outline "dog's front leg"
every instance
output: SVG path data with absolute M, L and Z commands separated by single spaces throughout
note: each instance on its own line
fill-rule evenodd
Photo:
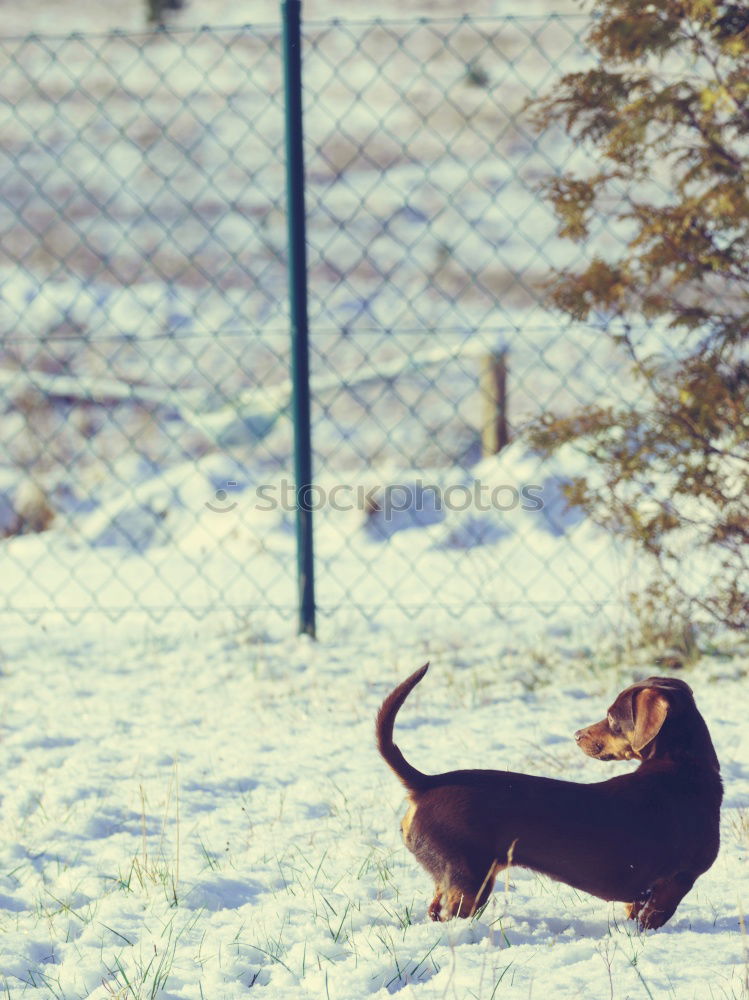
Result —
M 687 872 L 680 872 L 672 877 L 659 879 L 634 902 L 627 905 L 627 915 L 629 919 L 637 920 L 641 929 L 656 929 L 664 925 L 674 913 L 682 899 L 694 885 L 695 877 Z

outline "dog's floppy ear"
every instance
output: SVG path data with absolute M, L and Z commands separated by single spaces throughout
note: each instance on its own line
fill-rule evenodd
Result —
M 634 717 L 633 734 L 631 741 L 632 748 L 639 754 L 658 734 L 667 716 L 669 709 L 669 700 L 654 687 L 645 687 L 635 693 L 633 699 L 633 713 Z
M 636 691 L 632 691 L 628 690 L 619 695 L 614 704 L 609 711 L 609 715 L 615 716 L 625 733 L 632 733 L 635 729 L 635 718 L 636 710 L 635 705 Z

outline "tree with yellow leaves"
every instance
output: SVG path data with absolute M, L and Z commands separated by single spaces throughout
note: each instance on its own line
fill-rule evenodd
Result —
M 583 154 L 571 171 L 548 179 L 547 191 L 559 220 L 559 232 L 584 247 L 585 265 L 556 271 L 548 287 L 552 303 L 571 318 L 596 324 L 624 353 L 639 395 L 604 401 L 572 413 L 547 415 L 534 429 L 535 444 L 546 454 L 571 441 L 595 459 L 596 476 L 576 480 L 569 489 L 569 500 L 586 508 L 594 518 L 637 542 L 658 559 L 670 593 L 679 595 L 685 608 L 738 629 L 749 627 L 749 4 L 701 0 L 594 0 L 594 17 L 588 38 L 596 65 L 566 76 L 535 107 L 538 127 L 561 124 Z

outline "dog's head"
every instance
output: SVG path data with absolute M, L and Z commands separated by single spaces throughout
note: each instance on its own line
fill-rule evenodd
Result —
M 680 706 L 693 705 L 692 689 L 683 681 L 672 678 L 652 677 L 632 685 L 620 693 L 608 710 L 606 717 L 599 722 L 576 732 L 575 739 L 585 754 L 600 760 L 648 759 L 655 751 L 655 740 L 669 715 L 679 711 Z

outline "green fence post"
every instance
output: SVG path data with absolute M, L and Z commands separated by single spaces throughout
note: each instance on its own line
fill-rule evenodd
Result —
M 281 7 L 283 27 L 283 49 L 285 92 L 285 130 L 286 150 L 289 284 L 292 349 L 292 405 L 295 447 L 297 574 L 299 605 L 299 633 L 315 636 L 315 614 L 312 497 L 312 468 L 307 291 L 306 230 L 305 217 L 301 37 L 301 0 L 283 0 Z

